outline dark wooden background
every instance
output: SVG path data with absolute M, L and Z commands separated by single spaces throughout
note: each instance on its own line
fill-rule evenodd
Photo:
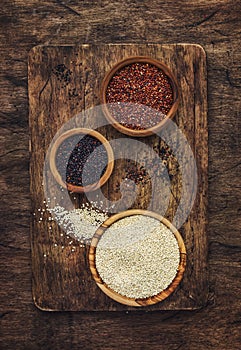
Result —
M 1 289 L 0 293 L 1 305 L 1 349 L 171 349 L 211 349 L 232 350 L 241 348 L 241 262 L 241 202 L 240 160 L 241 106 L 241 2 L 228 0 L 144 1 L 104 1 L 48 0 L 41 2 L 34 0 L 2 0 L 0 10 L 1 80 L 0 84 L 1 102 L 0 114 L 1 120 L 1 247 Z M 29 177 L 27 71 L 27 58 L 29 50 L 35 45 L 42 44 L 109 43 L 110 42 L 144 42 L 167 43 L 187 42 L 201 44 L 207 52 L 208 74 L 209 172 L 209 256 L 210 288 L 208 306 L 197 311 L 140 313 L 88 313 L 74 312 L 52 313 L 39 311 L 33 304 L 31 290 L 31 273 L 29 232 L 31 211 L 29 188 Z

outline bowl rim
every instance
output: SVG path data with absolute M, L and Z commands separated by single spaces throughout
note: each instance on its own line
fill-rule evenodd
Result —
M 173 226 L 171 222 L 159 214 L 148 210 L 138 209 L 130 209 L 111 216 L 103 223 L 99 227 L 96 231 L 90 243 L 88 259 L 89 259 L 89 265 L 92 276 L 96 283 L 99 288 L 108 296 L 119 303 L 124 304 L 130 306 L 135 306 L 139 307 L 152 305 L 164 300 L 171 294 L 174 292 L 182 280 L 186 265 L 186 256 L 187 254 L 185 245 L 182 237 L 179 231 Z M 167 288 L 156 295 L 151 296 L 146 298 L 132 298 L 124 296 L 118 293 L 112 289 L 104 282 L 100 276 L 96 267 L 95 259 L 96 249 L 99 241 L 106 230 L 109 227 L 115 222 L 125 217 L 132 216 L 135 215 L 143 215 L 152 217 L 158 220 L 171 230 L 175 237 L 179 246 L 180 258 L 178 269 L 175 277 Z
M 164 63 L 155 58 L 148 56 L 130 56 L 118 62 L 107 72 L 102 81 L 100 89 L 100 95 L 101 107 L 104 114 L 106 118 L 116 129 L 124 134 L 131 136 L 140 137 L 145 137 L 153 134 L 158 132 L 169 120 L 173 118 L 177 110 L 179 104 L 180 98 L 180 93 L 178 85 L 177 80 L 169 67 Z M 109 84 L 112 78 L 116 73 L 119 70 L 128 65 L 139 62 L 152 64 L 157 67 L 163 71 L 168 77 L 172 86 L 173 96 L 174 101 L 169 111 L 164 119 L 159 123 L 150 128 L 141 130 L 137 130 L 126 127 L 121 124 L 113 117 L 108 108 L 108 104 L 106 101 L 106 91 Z
M 93 191 L 99 188 L 105 184 L 111 175 L 114 167 L 114 154 L 111 146 L 107 139 L 103 135 L 97 131 L 92 129 L 84 128 L 74 128 L 63 133 L 59 136 L 57 138 L 54 142 L 51 148 L 49 158 L 49 164 L 51 172 L 55 179 L 63 188 L 67 188 L 68 191 L 76 193 L 80 193 Z M 108 162 L 106 170 L 100 179 L 96 182 L 92 184 L 85 186 L 79 186 L 68 183 L 63 180 L 57 168 L 56 163 L 56 158 L 57 152 L 59 147 L 65 140 L 74 135 L 79 135 L 77 134 L 89 135 L 99 140 L 105 148 L 106 152 L 107 152 Z

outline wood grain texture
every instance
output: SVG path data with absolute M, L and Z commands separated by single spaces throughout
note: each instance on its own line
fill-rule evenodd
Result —
M 193 151 L 197 167 L 198 181 L 196 201 L 189 217 L 181 228 L 187 249 L 188 263 L 183 282 L 177 292 L 161 303 L 146 307 L 147 310 L 171 310 L 200 308 L 206 304 L 208 293 L 207 268 L 207 238 L 206 225 L 207 195 L 207 143 L 206 56 L 201 46 L 184 44 L 174 45 L 135 44 L 87 45 L 72 47 L 37 47 L 32 50 L 29 59 L 29 80 L 30 126 L 31 137 L 30 146 L 31 155 L 30 168 L 31 192 L 35 217 L 33 216 L 32 237 L 33 295 L 37 306 L 44 310 L 101 311 L 127 310 L 126 306 L 114 302 L 101 293 L 91 278 L 88 263 L 88 247 L 79 249 L 79 241 L 74 241 L 74 251 L 67 240 L 62 239 L 58 225 L 52 222 L 50 231 L 47 213 L 40 222 L 38 210 L 43 207 L 43 200 L 47 200 L 44 195 L 42 187 L 43 179 L 43 164 L 51 139 L 58 130 L 78 112 L 78 96 L 83 94 L 83 104 L 86 110 L 99 104 L 98 98 L 101 82 L 110 68 L 122 59 L 134 56 L 149 56 L 157 59 L 170 67 L 180 86 L 180 104 L 174 120 L 178 127 L 185 136 Z M 130 204 L 135 194 L 134 190 L 123 191 L 123 203 L 129 208 L 151 209 L 158 212 L 162 209 L 163 202 L 168 195 L 165 188 L 169 187 L 162 172 L 151 175 L 150 171 L 161 162 L 161 155 L 159 151 L 158 162 L 150 163 L 151 151 L 156 147 L 157 151 L 162 149 L 165 139 L 154 135 L 132 144 L 133 138 L 126 137 L 123 145 L 114 148 L 115 158 L 119 160 L 109 180 L 102 188 L 103 194 L 114 203 L 120 199 L 120 191 L 116 189 L 116 184 L 120 184 L 123 180 L 129 161 L 140 163 L 147 159 L 144 166 L 149 173 L 150 179 L 147 184 L 137 186 L 138 193 L 135 200 Z M 184 189 L 182 176 L 190 177 L 188 190 L 193 191 L 194 182 L 192 182 L 193 172 L 186 164 L 190 163 L 189 155 L 182 144 L 181 136 L 172 131 L 168 140 L 181 149 L 180 155 L 169 157 L 165 160 L 171 181 L 169 205 L 165 215 L 172 221 L 180 204 Z M 125 137 L 110 125 L 100 128 L 109 142 Z M 81 127 L 88 128 L 94 123 L 91 113 L 85 113 L 75 120 Z M 76 83 L 88 71 L 88 90 L 85 83 L 76 87 Z M 65 67 L 63 77 L 56 79 L 55 72 L 59 66 Z M 66 82 L 66 75 L 68 71 L 74 81 Z M 78 200 L 81 206 L 86 196 L 80 196 Z M 52 182 L 48 186 L 54 189 L 56 183 Z M 96 113 L 99 122 L 103 116 Z M 71 91 L 75 91 L 75 97 L 71 98 Z M 96 201 L 97 194 L 93 193 L 93 200 Z M 53 191 L 52 197 L 56 198 L 57 194 Z M 123 210 L 119 205 L 116 210 Z
M 2 69 L 0 73 L 1 99 L 1 210 L 2 226 L 0 263 L 2 288 L 0 292 L 1 314 L 1 349 L 88 349 L 96 347 L 108 349 L 195 349 L 239 350 L 241 342 L 240 333 L 240 282 L 241 277 L 240 262 L 240 229 L 241 225 L 240 208 L 241 189 L 240 182 L 240 131 L 241 127 L 240 110 L 241 79 L 240 28 L 240 4 L 232 0 L 187 0 L 184 7 L 183 1 L 102 1 L 46 1 L 41 3 L 35 0 L 26 2 L 22 0 L 12 1 L 2 0 L 0 39 Z M 31 289 L 31 262 L 29 234 L 31 205 L 29 192 L 28 109 L 27 60 L 29 49 L 39 44 L 63 44 L 125 42 L 143 42 L 166 43 L 184 42 L 201 44 L 207 53 L 208 85 L 209 167 L 208 227 L 209 241 L 209 270 L 210 292 L 208 306 L 196 312 L 185 312 L 125 313 L 77 313 L 73 312 L 55 313 L 40 312 L 33 304 Z

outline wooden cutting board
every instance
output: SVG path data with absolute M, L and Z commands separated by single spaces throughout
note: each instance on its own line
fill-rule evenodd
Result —
M 184 44 L 170 45 L 148 44 L 126 44 L 86 45 L 76 46 L 39 46 L 32 49 L 29 55 L 29 98 L 30 148 L 31 157 L 30 164 L 30 175 L 32 203 L 31 248 L 32 246 L 33 296 L 36 306 L 43 310 L 62 311 L 70 310 L 77 311 L 101 311 L 136 310 L 136 309 L 117 303 L 106 296 L 96 285 L 91 276 L 88 265 L 88 245 L 84 245 L 70 237 L 52 220 L 45 207 L 46 201 L 43 189 L 43 168 L 45 156 L 49 146 L 57 131 L 73 117 L 82 111 L 100 104 L 99 95 L 100 84 L 107 71 L 120 60 L 130 56 L 145 55 L 158 59 L 170 67 L 177 79 L 180 90 L 180 105 L 173 121 L 186 137 L 196 159 L 198 178 L 198 188 L 194 205 L 190 214 L 180 229 L 187 249 L 187 266 L 183 280 L 178 288 L 169 298 L 158 304 L 144 308 L 144 310 L 188 310 L 200 308 L 206 304 L 208 296 L 207 261 L 207 183 L 208 153 L 206 55 L 199 45 Z M 182 178 L 174 155 L 166 164 L 170 176 L 172 189 L 166 217 L 172 220 L 181 194 Z M 124 148 L 122 156 L 107 183 L 103 187 L 103 195 L 115 202 L 120 196 L 117 186 L 124 177 L 127 164 Z M 146 209 L 150 200 L 150 187 L 138 185 L 138 194 L 131 208 L 141 208 Z M 155 149 L 165 148 L 165 143 L 157 135 L 138 140 Z M 124 136 L 109 125 L 98 129 L 109 140 Z M 74 200 L 77 207 L 84 200 L 82 195 L 77 195 Z M 156 209 L 161 199 L 158 193 L 153 193 Z M 136 147 L 136 160 L 141 158 Z M 89 126 L 85 119 L 82 126 Z M 183 161 L 189 162 L 183 153 Z

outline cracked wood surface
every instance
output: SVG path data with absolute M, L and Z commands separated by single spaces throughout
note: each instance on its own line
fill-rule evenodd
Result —
M 0 344 L 2 349 L 90 349 L 94 348 L 117 349 L 222 349 L 227 350 L 240 349 L 241 344 L 240 331 L 241 316 L 240 287 L 241 274 L 240 263 L 241 244 L 240 239 L 241 217 L 240 193 L 240 132 L 241 128 L 240 109 L 241 78 L 240 27 L 241 6 L 238 2 L 229 0 L 171 1 L 81 1 L 69 0 L 40 2 L 36 0 L 25 2 L 21 0 L 11 1 L 3 0 L 0 8 L 1 29 L 0 34 L 1 56 L 1 112 L 1 216 L 2 220 L 1 251 L 1 335 Z M 53 44 L 110 43 L 135 42 L 172 43 L 185 42 L 202 44 L 207 54 L 208 82 L 209 169 L 209 222 L 208 226 L 209 242 L 209 270 L 210 292 L 208 305 L 198 311 L 153 312 L 147 315 L 143 312 L 136 314 L 130 313 L 78 313 L 74 312 L 56 313 L 41 312 L 33 304 L 31 293 L 31 268 L 29 235 L 31 206 L 29 188 L 28 113 L 27 82 L 27 60 L 29 49 L 39 44 Z

